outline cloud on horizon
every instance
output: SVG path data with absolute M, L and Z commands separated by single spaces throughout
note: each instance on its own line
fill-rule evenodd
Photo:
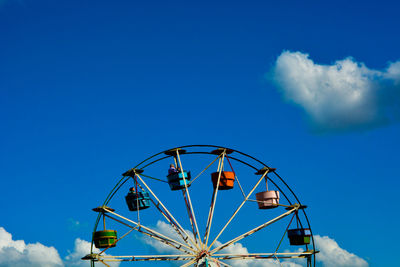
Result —
M 12 266 L 17 267 L 21 266 L 44 267 L 55 267 L 64 266 L 64 265 L 59 255 L 57 250 L 53 247 L 48 247 L 43 245 L 39 243 L 31 244 L 27 244 L 22 240 L 18 240 L 14 241 L 11 234 L 6 231 L 3 227 L 0 227 L 0 266 Z
M 324 267 L 366 267 L 370 265 L 363 259 L 354 254 L 347 251 L 339 247 L 338 243 L 334 240 L 326 236 L 315 235 L 314 237 L 317 249 L 321 251 L 317 255 L 317 261 L 322 262 Z
M 73 252 L 69 251 L 67 256 L 62 260 L 57 250 L 53 247 L 49 247 L 39 243 L 31 244 L 27 244 L 22 240 L 13 240 L 11 234 L 6 231 L 3 227 L 0 227 L 0 266 L 5 267 L 23 267 L 27 266 L 38 267 L 60 267 L 64 266 L 79 267 L 88 266 L 88 262 L 80 259 L 90 252 L 91 243 L 76 237 Z M 369 267 L 368 263 L 360 257 L 341 248 L 336 241 L 326 236 L 314 235 L 317 250 L 321 251 L 317 255 L 316 259 L 325 267 Z M 230 265 L 239 267 L 245 267 L 249 266 L 256 267 L 277 267 L 281 266 L 288 267 L 301 267 L 303 262 L 299 261 L 280 261 L 273 260 L 269 261 L 255 260 L 246 261 L 236 260 L 229 261 Z M 149 245 L 159 253 L 169 253 L 176 254 L 176 250 L 160 242 L 155 242 L 151 239 L 145 237 L 140 240 Z M 162 221 L 158 221 L 155 229 L 163 234 L 173 238 L 179 239 L 177 235 L 170 225 Z M 240 254 L 248 254 L 248 249 L 240 243 L 236 243 L 221 251 L 221 253 Z M 118 267 L 119 263 L 117 262 L 109 265 L 113 267 Z M 179 266 L 181 262 L 176 262 L 176 264 L 171 264 Z M 216 246 L 222 245 L 217 240 Z M 100 252 L 96 248 L 95 253 Z
M 314 130 L 320 132 L 361 130 L 373 128 L 399 121 L 400 117 L 400 61 L 390 63 L 385 70 L 378 70 L 370 69 L 363 64 L 355 61 L 351 58 L 337 61 L 330 65 L 315 64 L 306 53 L 285 51 L 276 59 L 271 78 L 282 93 L 285 99 L 300 106 L 305 112 Z
M 6 231 L 3 227 L 0 227 L 0 267 L 24 267 L 28 266 L 33 267 L 61 267 L 65 266 L 76 267 L 86 267 L 89 263 L 80 259 L 90 253 L 91 243 L 82 239 L 78 238 L 75 240 L 74 249 L 62 260 L 56 248 L 46 246 L 40 243 L 31 244 L 27 244 L 22 240 L 13 240 L 11 234 Z M 113 267 L 119 267 L 119 262 L 109 264 Z M 94 252 L 97 253 L 101 251 L 95 248 Z

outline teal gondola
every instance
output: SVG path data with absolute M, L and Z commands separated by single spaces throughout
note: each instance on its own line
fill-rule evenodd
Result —
M 133 188 L 131 188 L 127 195 L 125 197 L 126 202 L 130 211 L 134 211 L 146 209 L 150 207 L 150 198 L 149 193 L 145 191 L 139 192 L 135 192 Z
M 191 177 L 190 170 L 189 172 L 185 171 L 178 171 L 180 172 L 175 172 L 168 175 L 167 176 L 169 186 L 172 191 L 183 189 L 185 188 L 185 186 L 184 177 L 186 180 L 186 184 L 188 188 L 190 185 L 189 180 L 190 182 Z

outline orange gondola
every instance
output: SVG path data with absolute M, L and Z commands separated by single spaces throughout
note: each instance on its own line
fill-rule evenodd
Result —
M 221 174 L 219 185 L 219 190 L 229 190 L 233 188 L 234 186 L 235 177 L 235 173 L 230 171 L 222 171 Z M 219 172 L 215 172 L 211 174 L 213 186 L 215 190 L 216 186 L 217 187 Z

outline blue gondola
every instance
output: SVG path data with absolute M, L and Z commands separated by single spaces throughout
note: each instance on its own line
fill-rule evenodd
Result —
M 186 179 L 186 184 L 188 188 L 190 186 L 189 183 L 191 176 L 190 172 L 185 171 L 181 171 L 179 172 L 172 173 L 168 175 L 167 174 L 168 183 L 172 191 L 183 189 L 185 188 L 185 185 L 183 177 Z
M 130 211 L 134 211 L 146 209 L 150 207 L 150 198 L 149 193 L 145 191 L 141 192 L 135 192 L 134 190 L 130 190 L 128 194 L 125 197 L 126 202 Z

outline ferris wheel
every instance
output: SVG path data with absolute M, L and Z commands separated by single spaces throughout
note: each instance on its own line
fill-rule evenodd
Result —
M 305 266 L 315 266 L 315 245 L 310 224 L 305 210 L 307 206 L 303 205 L 293 191 L 275 169 L 249 155 L 233 149 L 210 145 L 188 145 L 166 150 L 151 156 L 125 172 L 102 203 L 92 210 L 98 213 L 92 237 L 91 253 L 81 259 L 90 261 L 91 266 L 100 265 L 110 266 L 115 262 L 145 266 L 152 262 L 175 262 L 177 266 L 252 266 L 255 262 L 266 261 L 273 266 L 281 266 L 290 261 Z

